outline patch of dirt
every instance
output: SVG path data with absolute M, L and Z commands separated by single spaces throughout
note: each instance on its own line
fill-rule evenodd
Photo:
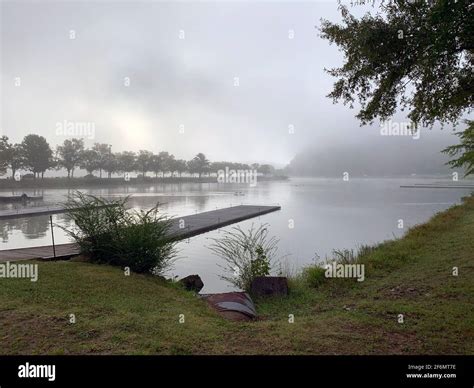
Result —
M 0 340 L 2 344 L 3 353 L 7 349 L 9 354 L 28 354 L 47 353 L 51 347 L 60 346 L 63 342 L 67 327 L 67 319 L 65 318 L 44 316 L 22 313 L 12 310 L 8 311 L 2 311 L 0 314 L 0 327 L 2 327 L 2 331 L 0 335 Z
M 423 296 L 429 295 L 429 289 L 425 288 L 399 285 L 397 286 L 383 289 L 379 291 L 382 296 L 388 299 L 403 299 L 407 298 L 414 299 Z
M 364 352 L 366 354 L 414 354 L 419 353 L 423 343 L 423 341 L 417 337 L 416 333 L 401 329 L 396 331 L 388 330 L 382 326 L 368 325 L 358 325 L 351 323 L 343 326 L 344 330 L 356 333 L 368 339 L 373 343 L 374 351 Z
M 101 334 L 95 330 L 90 330 L 83 332 L 78 332 L 77 329 L 70 324 L 67 317 L 55 316 L 49 316 L 11 310 L 0 312 L 0 326 L 2 330 L 0 334 L 0 354 L 73 354 L 90 353 L 89 348 L 96 348 L 98 343 L 103 343 L 100 338 Z

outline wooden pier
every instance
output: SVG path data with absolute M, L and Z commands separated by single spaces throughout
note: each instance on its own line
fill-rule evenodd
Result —
M 418 188 L 439 189 L 474 189 L 474 183 L 472 184 L 465 183 L 457 184 L 444 183 L 440 182 L 441 183 L 417 183 L 410 185 L 401 185 L 400 188 Z
M 64 206 L 44 206 L 32 207 L 20 208 L 8 210 L 0 210 L 0 220 L 22 218 L 27 218 L 37 216 L 51 215 L 54 214 L 66 213 L 69 210 L 64 208 Z M 101 208 L 109 206 L 116 206 L 114 205 L 102 205 L 97 208 Z M 71 209 L 74 210 L 78 210 L 81 208 L 79 207 Z
M 276 211 L 282 208 L 279 206 L 241 205 L 227 208 L 204 212 L 193 215 L 172 218 L 169 233 L 170 238 L 177 240 L 182 240 L 220 228 L 228 225 Z M 79 254 L 79 248 L 77 244 L 73 243 L 55 245 L 56 255 L 54 257 L 53 246 L 44 246 L 4 250 L 0 250 L 0 262 L 11 261 L 35 259 L 50 260 L 66 259 Z
M 431 189 L 474 189 L 474 186 L 452 186 L 448 185 L 444 186 L 436 185 L 438 186 L 431 186 L 425 185 L 427 186 L 415 185 L 401 185 L 400 188 L 415 188 L 420 189 L 418 188 Z

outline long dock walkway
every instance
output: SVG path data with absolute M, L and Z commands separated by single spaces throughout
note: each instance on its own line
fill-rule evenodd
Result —
M 26 218 L 36 216 L 48 215 L 64 213 L 68 211 L 63 206 L 56 205 L 52 206 L 42 206 L 34 207 L 20 208 L 8 210 L 0 210 L 0 220 L 20 218 Z M 100 208 L 114 205 L 104 205 L 97 208 Z M 79 208 L 73 208 L 76 209 L 81 209 Z
M 474 189 L 474 186 L 455 186 L 447 185 L 443 186 L 439 185 L 433 186 L 435 185 L 430 186 L 426 185 L 427 186 L 417 185 L 401 185 L 400 188 L 416 188 L 435 189 Z
M 459 183 L 455 184 L 455 183 L 436 182 L 434 183 L 417 183 L 409 185 L 401 185 L 400 188 L 417 188 L 446 189 L 474 189 L 474 181 L 471 185 L 471 183 Z
M 172 218 L 169 233 L 170 238 L 177 240 L 182 240 L 220 228 L 228 225 L 276 211 L 282 208 L 278 206 L 242 205 L 204 212 L 193 215 Z M 77 244 L 73 243 L 55 245 L 56 256 L 54 256 L 53 246 L 44 246 L 6 250 L 0 250 L 0 262 L 34 259 L 52 260 L 53 259 L 65 259 L 79 254 L 79 248 Z

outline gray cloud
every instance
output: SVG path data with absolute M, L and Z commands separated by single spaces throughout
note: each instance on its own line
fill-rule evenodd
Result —
M 266 161 L 287 164 L 296 153 L 310 145 L 359 144 L 370 141 L 378 131 L 377 125 L 360 128 L 352 111 L 325 98 L 334 82 L 322 69 L 340 65 L 342 58 L 337 48 L 320 39 L 315 28 L 321 18 L 339 20 L 336 1 L 299 3 L 289 2 L 249 3 L 75 2 L 2 2 L 1 52 L 2 100 L 2 131 L 16 142 L 30 132 L 42 133 L 54 146 L 65 139 L 55 134 L 55 124 L 64 120 L 93 122 L 96 126 L 96 138 L 88 142 L 108 142 L 118 151 L 129 149 L 167 150 L 182 158 L 189 158 L 198 152 L 205 152 L 212 160 Z M 447 144 L 453 141 L 447 134 L 436 130 L 430 135 L 444 137 Z M 22 87 L 14 87 L 14 77 L 21 77 Z M 130 87 L 124 87 L 124 77 L 130 77 Z M 288 133 L 289 124 L 296 128 L 293 136 Z M 240 87 L 233 86 L 234 76 L 239 78 Z M 288 39 L 289 29 L 294 31 L 294 39 Z M 184 30 L 185 40 L 179 39 L 180 30 Z M 76 38 L 70 39 L 70 30 L 75 30 Z M 179 125 L 186 127 L 183 135 L 179 133 Z

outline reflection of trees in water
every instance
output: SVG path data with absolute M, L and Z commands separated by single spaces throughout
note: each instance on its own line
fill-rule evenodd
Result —
M 139 186 L 131 186 L 127 185 L 112 188 L 80 189 L 94 195 L 107 197 L 109 195 L 123 194 L 122 198 L 131 195 L 128 206 L 147 210 L 160 203 L 159 210 L 171 217 L 177 216 L 173 210 L 181 207 L 190 208 L 198 212 L 204 211 L 210 199 L 209 193 L 217 189 L 216 183 L 181 182 L 177 183 L 162 183 Z M 26 239 L 34 239 L 44 237 L 50 233 L 50 226 L 49 215 L 27 218 L 0 221 L 0 231 L 2 242 L 7 243 L 10 235 L 16 230 L 20 230 Z M 47 206 L 53 203 L 61 203 L 66 201 L 68 196 L 72 195 L 77 189 L 67 189 L 57 190 L 53 189 L 48 191 L 40 190 L 29 190 L 28 195 L 43 195 L 46 201 L 39 201 L 33 206 Z M 58 224 L 69 230 L 74 225 L 72 220 L 65 214 L 55 214 L 53 220 L 53 224 Z M 133 196 L 134 193 L 141 194 L 149 192 L 150 196 Z M 6 206 L 2 207 L 12 209 L 12 205 Z M 159 193 L 165 194 L 161 196 L 155 194 Z
M 156 183 L 149 186 L 140 187 L 135 197 L 132 192 L 128 202 L 129 207 L 147 210 L 159 204 L 159 210 L 171 217 L 175 216 L 174 212 L 169 209 L 175 209 L 182 206 L 187 208 L 190 207 L 198 211 L 204 209 L 210 198 L 209 193 L 213 187 L 210 183 Z
M 29 192 L 31 192 L 30 196 L 43 196 L 44 199 L 45 195 L 45 191 L 42 189 L 33 189 Z
M 8 242 L 8 238 L 11 233 L 14 229 L 14 228 L 10 223 L 5 221 L 1 221 L 0 224 L 2 241 L 3 243 L 7 243 Z
M 205 210 L 206 205 L 209 200 L 210 197 L 208 195 L 204 195 L 202 196 L 188 197 L 188 202 L 191 201 L 198 212 L 203 210 L 204 208 Z
M 11 234 L 16 230 L 20 230 L 26 239 L 34 239 L 44 237 L 47 233 L 49 229 L 49 216 L 39 216 L 35 217 L 17 219 L 5 220 L 0 222 L 2 242 L 7 243 Z
M 26 239 L 33 239 L 46 236 L 49 229 L 49 216 L 39 216 L 37 217 L 32 217 L 27 219 L 23 219 L 23 222 L 21 226 L 21 230 Z

